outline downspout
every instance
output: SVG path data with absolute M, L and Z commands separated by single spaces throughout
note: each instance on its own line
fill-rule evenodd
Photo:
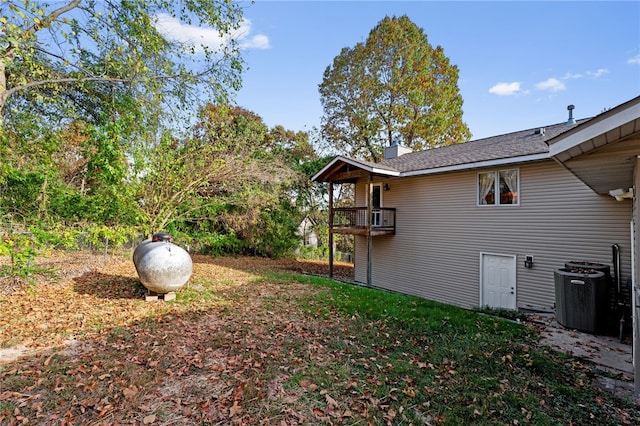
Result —
M 636 263 L 637 232 L 636 231 L 637 221 L 635 217 L 631 219 L 631 233 L 632 237 L 631 246 L 631 287 L 630 296 L 631 294 L 632 325 L 633 329 L 632 334 L 632 364 L 634 372 L 634 391 L 635 395 L 634 402 L 640 401 L 640 358 L 639 354 L 640 348 L 640 329 L 638 305 L 638 290 L 636 287 L 636 276 L 637 272 Z M 637 216 L 637 212 L 634 214 Z
M 637 262 L 639 237 L 638 226 L 640 222 L 640 207 L 638 203 L 638 199 L 634 196 L 632 203 L 632 218 L 630 223 L 631 243 L 631 287 L 630 291 L 631 303 L 633 336 L 632 343 L 632 364 L 634 372 L 634 401 L 637 403 L 640 399 L 640 313 L 638 303 L 640 295 L 640 291 L 637 287 L 638 279 L 638 266 Z M 634 174 L 634 189 L 640 181 L 640 156 L 637 156 L 635 161 Z
M 333 250 L 333 193 L 333 181 L 329 181 L 329 218 L 328 222 L 329 232 L 329 277 L 333 279 L 333 274 L 334 268 L 333 259 L 334 255 Z
M 373 192 L 373 175 L 374 174 L 370 173 L 370 178 L 368 186 L 367 221 L 368 224 L 367 229 L 367 240 L 368 244 L 367 257 L 367 286 L 370 287 L 372 286 L 372 236 L 371 232 L 372 226 L 372 214 Z
M 630 233 L 631 271 L 631 286 L 630 290 L 631 306 L 632 336 L 632 362 L 634 377 L 634 402 L 640 402 L 640 326 L 638 304 L 640 293 L 637 287 L 638 262 L 636 258 L 638 251 L 639 236 L 638 227 L 640 216 L 640 208 L 638 199 L 635 195 L 632 200 L 632 215 L 630 223 Z M 634 168 L 633 182 L 634 192 L 640 181 L 640 156 L 636 156 Z

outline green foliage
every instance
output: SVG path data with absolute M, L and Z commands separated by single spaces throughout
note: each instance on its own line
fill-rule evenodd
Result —
M 236 255 L 240 254 L 246 248 L 246 242 L 243 241 L 237 238 L 235 234 L 232 233 L 227 235 L 205 234 L 195 238 L 197 251 L 204 254 L 208 254 L 213 256 Z
M 326 246 L 314 247 L 308 246 L 304 246 L 299 248 L 298 257 L 305 259 L 328 259 L 328 247 Z
M 202 108 L 193 138 L 181 144 L 169 139 L 162 142 L 166 145 L 158 151 L 160 161 L 154 161 L 143 179 L 143 208 L 151 219 L 158 217 L 165 220 L 149 220 L 158 227 L 167 226 L 193 236 L 193 245 L 211 253 L 225 252 L 235 254 L 247 252 L 264 256 L 281 256 L 292 250 L 292 241 L 297 241 L 294 230 L 300 215 L 299 209 L 291 204 L 290 195 L 303 178 L 296 170 L 295 155 L 310 155 L 308 151 L 303 154 L 291 154 L 291 146 L 303 145 L 304 136 L 280 129 L 270 134 L 260 117 L 244 109 L 220 104 L 210 104 Z
M 118 225 L 109 226 L 102 224 L 91 224 L 82 228 L 82 234 L 85 242 L 96 248 L 104 248 L 105 243 L 106 244 L 117 247 L 129 242 L 139 239 L 140 235 L 138 227 Z
M 90 0 L 71 0 L 52 6 L 28 0 L 9 3 L 0 22 L 0 117 L 4 120 L 0 132 L 0 217 L 5 221 L 30 225 L 42 244 L 70 249 L 85 245 L 100 247 L 107 238 L 113 245 L 124 243 L 140 232 L 146 235 L 172 228 L 194 246 L 215 254 L 253 252 L 276 257 L 291 251 L 293 222 L 299 215 L 300 199 L 309 195 L 301 164 L 316 157 L 306 133 L 289 131 L 279 126 L 270 131 L 260 117 L 246 110 L 226 105 L 227 94 L 239 87 L 242 64 L 238 47 L 229 35 L 241 25 L 242 8 L 234 2 L 189 1 L 185 3 L 156 0 L 101 2 Z M 159 20 L 171 19 L 219 30 L 222 42 L 219 46 L 188 46 L 165 32 Z M 215 101 L 201 108 L 198 123 L 193 127 L 170 121 L 187 120 L 204 99 Z M 282 200 L 295 201 L 295 208 Z
M 495 308 L 487 306 L 474 309 L 478 312 L 496 316 L 508 319 L 519 321 L 526 319 L 526 314 L 522 312 L 507 309 L 499 308 Z
M 299 237 L 296 233 L 298 224 L 299 212 L 286 200 L 282 200 L 279 205 L 273 207 L 263 211 L 260 216 L 260 224 L 253 236 L 253 246 L 256 254 L 263 256 L 274 258 L 292 256 L 294 249 L 299 245 Z
M 7 168 L 3 181 L 2 190 L 2 199 L 1 207 L 3 214 L 18 218 L 27 217 L 33 212 L 38 212 L 38 195 L 40 194 L 45 178 L 42 174 L 34 171 L 24 171 L 12 168 Z
M 38 256 L 45 255 L 53 249 L 74 250 L 91 248 L 100 250 L 113 247 L 119 247 L 141 238 L 137 228 L 124 226 L 110 226 L 91 224 L 86 224 L 82 227 L 68 227 L 60 225 L 52 227 L 39 226 L 21 227 L 13 228 L 6 225 L 4 231 L 0 228 L 0 256 L 9 256 L 10 262 L 6 265 L 0 266 L 0 276 L 7 276 L 16 277 L 32 283 L 34 275 L 52 272 L 48 270 L 35 266 L 35 261 Z
M 45 133 L 46 139 L 52 142 L 46 150 L 37 150 L 16 132 L 4 132 L 8 153 L 0 182 L 0 209 L 5 220 L 16 220 L 33 225 L 40 238 L 49 241 L 52 246 L 70 248 L 86 245 L 98 248 L 107 237 L 113 245 L 128 241 L 137 231 L 147 235 L 163 230 L 173 230 L 184 235 L 194 249 L 215 254 L 251 253 L 279 257 L 291 252 L 297 243 L 295 227 L 300 216 L 299 208 L 292 203 L 292 196 L 302 196 L 306 176 L 298 172 L 298 156 L 313 156 L 307 149 L 295 154 L 289 153 L 293 146 L 304 145 L 304 136 L 285 131 L 277 137 L 269 136 L 261 118 L 243 110 L 219 106 L 208 109 L 196 130 L 196 138 L 182 141 L 165 132 L 156 145 L 132 145 L 127 142 L 135 133 L 128 118 L 106 121 L 99 125 L 77 122 L 60 131 Z M 70 235 L 78 223 L 83 225 L 82 235 Z M 25 157 L 36 159 L 33 163 L 24 164 Z
M 10 256 L 10 264 L 0 266 L 0 276 L 12 276 L 27 279 L 35 270 L 32 264 L 33 259 L 37 253 L 35 247 L 33 236 L 26 232 L 10 232 L 0 235 L 0 256 Z
M 80 230 L 77 228 L 65 227 L 45 228 L 34 226 L 30 227 L 30 231 L 33 236 L 34 242 L 41 249 L 49 249 L 47 248 L 70 250 L 75 250 L 80 248 L 81 237 L 84 231 Z
M 385 17 L 370 33 L 365 43 L 359 43 L 353 48 L 344 48 L 325 71 L 322 82 L 319 87 L 324 113 L 321 132 L 337 149 L 354 157 L 377 161 L 382 159 L 383 148 L 398 140 L 415 150 L 467 141 L 471 135 L 469 129 L 462 120 L 462 98 L 457 87 L 458 71 L 456 66 L 450 64 L 441 46 L 432 47 L 423 31 L 406 16 L 395 18 Z

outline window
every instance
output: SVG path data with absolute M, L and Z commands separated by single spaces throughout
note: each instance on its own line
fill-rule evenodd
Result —
M 478 192 L 478 205 L 515 205 L 519 204 L 519 174 L 517 169 L 507 169 L 498 171 L 486 172 L 482 172 L 478 174 L 477 188 Z

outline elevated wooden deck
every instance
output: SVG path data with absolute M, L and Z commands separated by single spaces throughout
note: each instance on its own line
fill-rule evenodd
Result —
M 330 232 L 338 234 L 348 234 L 368 236 L 374 236 L 391 235 L 395 234 L 396 222 L 396 212 L 394 208 L 379 208 L 371 210 L 371 216 L 369 219 L 369 209 L 366 207 L 340 207 L 331 210 L 331 222 Z

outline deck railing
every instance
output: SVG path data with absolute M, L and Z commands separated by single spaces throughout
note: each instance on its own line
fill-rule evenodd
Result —
M 395 231 L 395 222 L 396 212 L 395 208 L 380 208 L 372 209 L 371 214 L 371 219 L 369 220 L 367 207 L 351 207 L 347 208 L 334 208 L 331 213 L 332 215 L 332 222 L 334 230 L 361 229 L 367 229 L 371 223 L 371 229 L 380 231 L 384 230 Z

